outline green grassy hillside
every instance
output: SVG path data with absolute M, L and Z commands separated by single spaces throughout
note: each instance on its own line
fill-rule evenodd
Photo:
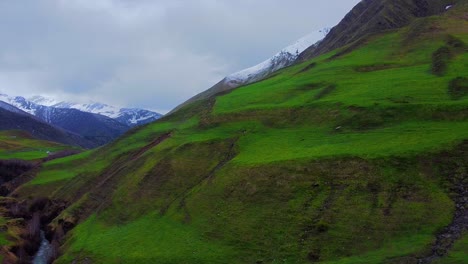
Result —
M 32 136 L 25 132 L 17 130 L 12 130 L 8 131 L 0 131 L 0 159 L 11 159 L 34 160 L 44 158 L 56 152 L 73 149 L 77 149 L 76 147 L 72 147 L 61 144 L 49 141 L 41 140 L 34 138 Z
M 468 55 L 467 51 L 468 35 L 467 7 L 460 4 L 443 15 L 419 19 L 408 27 L 374 36 L 358 49 L 343 48 L 283 70 L 271 78 L 204 101 L 196 102 L 152 124 L 129 132 L 117 141 L 100 149 L 46 163 L 35 178 L 15 192 L 20 197 L 48 197 L 53 200 L 67 202 L 69 206 L 49 224 L 50 232 L 57 234 L 70 229 L 64 238 L 58 237 L 62 253 L 56 263 L 179 263 L 305 263 L 316 262 L 334 264 L 369 263 L 413 263 L 430 252 L 437 233 L 451 222 L 455 210 L 453 186 L 466 176 L 468 128 Z M 468 263 L 466 235 L 440 263 Z

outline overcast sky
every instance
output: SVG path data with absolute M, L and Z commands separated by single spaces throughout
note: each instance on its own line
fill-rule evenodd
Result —
M 359 0 L 333 0 L 323 1 L 301 0 L 0 0 L 0 93 L 26 96 L 45 95 L 67 100 L 93 100 L 120 106 L 141 107 L 166 112 L 194 95 L 209 88 L 225 76 L 263 61 L 303 36 L 336 24 Z

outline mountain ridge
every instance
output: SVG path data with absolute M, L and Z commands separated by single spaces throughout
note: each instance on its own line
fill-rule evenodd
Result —
M 116 120 L 102 115 L 85 112 L 76 109 L 58 108 L 51 106 L 45 106 L 34 103 L 21 96 L 12 97 L 2 94 L 0 96 L 0 100 L 3 100 L 27 113 L 32 115 L 47 123 L 79 135 L 90 141 L 94 142 L 98 145 L 102 145 L 111 141 L 126 132 L 129 128 L 128 126 Z
M 304 50 L 299 56 L 298 61 L 304 61 L 336 49 L 341 48 L 352 43 L 357 42 L 361 39 L 386 30 L 397 29 L 406 26 L 416 19 L 421 17 L 425 17 L 442 13 L 446 11 L 447 7 L 463 1 L 451 0 L 439 0 L 435 1 L 431 0 L 387 0 L 383 1 L 379 0 L 363 0 L 356 5 L 336 26 L 332 28 L 323 41 L 315 47 L 312 46 Z
M 30 114 L 19 109 L 7 103 L 0 101 L 0 113 L 1 119 L 0 130 L 22 130 L 26 131 L 35 137 L 39 139 L 75 146 L 86 148 L 92 148 L 97 146 L 97 144 L 78 135 L 49 124 Z

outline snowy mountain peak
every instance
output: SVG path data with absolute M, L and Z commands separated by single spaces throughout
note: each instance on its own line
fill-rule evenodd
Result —
M 301 38 L 292 44 L 283 49 L 272 57 L 254 66 L 229 75 L 209 89 L 191 98 L 171 111 L 170 113 L 172 113 L 178 109 L 189 103 L 213 96 L 219 93 L 231 90 L 238 87 L 256 82 L 265 79 L 273 73 L 279 70 L 292 65 L 296 62 L 302 52 L 307 49 L 313 46 L 317 46 L 323 38 L 329 31 L 329 29 L 325 29 L 307 35 Z
M 54 105 L 55 107 L 64 108 L 69 108 L 76 109 L 81 111 L 99 114 L 110 117 L 111 118 L 118 118 L 119 116 L 120 109 L 116 107 L 105 104 L 94 102 L 84 103 L 84 104 L 72 102 L 67 102 L 63 101 L 65 102 L 60 102 Z
M 33 115 L 35 115 L 37 106 L 36 104 L 28 100 L 21 96 L 9 96 L 5 94 L 0 94 L 0 101 L 3 101 L 18 108 L 23 111 Z
M 264 78 L 270 74 L 276 71 L 289 66 L 295 62 L 301 52 L 302 52 L 319 41 L 323 36 L 321 32 L 316 32 L 307 35 L 301 38 L 291 45 L 288 46 L 272 57 L 259 64 L 230 75 L 225 78 L 225 84 L 231 87 L 236 87 L 258 81 Z
M 322 38 L 323 36 L 320 35 L 320 30 L 319 33 L 315 32 L 307 35 L 303 37 L 298 40 L 293 44 L 283 49 L 280 53 L 282 52 L 286 52 L 295 55 L 297 55 L 302 52 L 309 47 L 314 44 Z
M 8 111 L 16 113 L 22 115 L 28 115 L 28 114 L 18 108 L 11 105 L 2 100 L 0 100 L 0 108 L 4 109 Z M 0 94 L 1 97 L 3 95 L 1 94 Z
M 58 103 L 58 101 L 54 99 L 50 98 L 47 98 L 43 96 L 36 95 L 28 98 L 26 99 L 36 104 L 46 106 L 52 106 Z

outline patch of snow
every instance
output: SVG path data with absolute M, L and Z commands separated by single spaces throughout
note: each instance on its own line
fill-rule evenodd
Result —
M 239 80 L 246 79 L 250 77 L 251 77 L 264 69 L 269 68 L 267 67 L 271 66 L 271 58 L 267 60 L 254 66 L 240 71 L 236 73 L 230 75 L 226 77 L 229 80 Z
M 38 95 L 34 96 L 27 98 L 27 100 L 39 105 L 48 106 L 52 106 L 58 103 L 58 101 L 54 99 L 45 97 L 43 96 Z
M 5 94 L 0 94 L 0 100 L 1 100 L 21 110 L 30 114 L 34 115 L 36 111 L 35 107 L 35 104 L 28 101 L 23 97 L 19 96 L 12 97 Z
M 154 117 L 155 116 L 151 114 L 143 115 L 139 117 L 138 118 L 136 114 L 135 114 L 127 121 L 130 122 L 132 124 L 138 124 L 138 123 L 143 121 Z
M 0 100 L 0 108 L 4 109 L 8 111 L 20 114 L 24 114 L 25 113 L 16 107 L 12 106 L 12 105 L 7 103 L 2 100 Z M 1 97 L 0 99 L 2 99 Z
M 52 111 L 51 107 L 47 107 L 46 109 L 45 107 L 44 118 L 47 123 L 52 123 L 52 116 L 51 111 Z
M 291 54 L 296 54 L 296 52 L 301 53 L 308 48 L 314 44 L 322 38 L 319 33 L 315 32 L 302 37 L 293 44 L 287 47 L 282 50 L 283 52 L 287 52 Z
M 55 104 L 54 107 L 63 108 L 70 108 L 79 110 L 84 112 L 88 112 L 102 115 L 107 116 L 111 118 L 116 118 L 120 116 L 119 111 L 120 113 L 120 109 L 116 107 L 94 102 L 91 102 L 86 104 L 82 104 L 70 102 L 62 102 Z

